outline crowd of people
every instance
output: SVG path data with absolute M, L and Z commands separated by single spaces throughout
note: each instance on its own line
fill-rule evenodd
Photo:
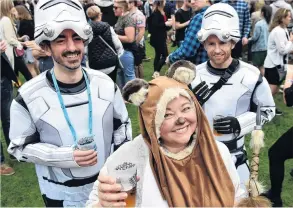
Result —
M 47 207 L 85 206 L 89 207 L 104 206 L 117 207 L 126 206 L 126 200 L 130 194 L 111 173 L 111 168 L 122 160 L 137 167 L 135 206 L 177 207 L 210 206 L 227 207 L 238 206 L 239 202 L 251 194 L 245 185 L 251 178 L 245 143 L 245 135 L 250 134 L 257 125 L 264 125 L 272 120 L 275 115 L 281 116 L 283 112 L 275 105 L 274 96 L 281 90 L 284 95 L 284 102 L 289 107 L 293 106 L 293 67 L 290 55 L 293 51 L 292 19 L 293 15 L 292 2 L 283 0 L 183 0 L 179 1 L 163 0 L 89 0 L 85 1 L 71 0 L 1 0 L 0 40 L 1 60 L 1 122 L 5 140 L 11 159 L 35 164 L 41 194 Z M 293 158 L 293 126 L 276 141 L 269 151 L 269 158 L 271 187 L 269 191 L 258 194 L 270 200 L 273 206 L 279 207 L 283 205 L 281 197 L 285 160 Z M 137 105 L 139 114 L 140 135 L 132 139 L 132 125 L 126 107 L 126 103 Z M 146 44 L 148 40 L 154 51 L 152 80 L 145 82 L 143 62 L 151 60 L 146 55 Z M 14 170 L 5 161 L 1 142 L 1 176 L 15 174 Z M 165 64 L 169 68 L 165 76 L 160 71 Z M 23 73 L 26 83 L 20 83 L 19 72 Z M 13 97 L 13 87 L 18 88 L 17 96 Z M 170 55 L 168 47 L 177 47 Z M 262 206 L 255 202 L 254 206 Z

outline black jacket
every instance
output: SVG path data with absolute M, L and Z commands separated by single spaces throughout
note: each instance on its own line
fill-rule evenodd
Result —
M 102 22 L 92 22 L 89 24 L 91 24 L 93 31 L 93 39 L 88 46 L 88 53 L 89 67 L 93 69 L 98 69 L 96 70 L 108 68 L 114 66 L 118 65 L 118 59 L 117 52 L 114 46 L 111 33 L 110 26 L 108 23 Z M 104 39 L 111 48 L 108 47 L 103 41 Z M 114 49 L 115 53 L 113 51 Z
M 150 42 L 152 46 L 157 46 L 165 42 L 166 42 L 167 36 L 167 30 L 171 29 L 169 28 L 171 27 L 167 27 L 165 24 L 164 16 L 162 15 L 160 11 L 157 10 L 153 12 L 150 17 L 151 19 L 151 33 Z
M 5 75 L 6 78 L 15 82 L 19 82 L 17 80 L 17 78 L 11 65 L 9 60 L 8 59 L 8 58 L 5 53 L 1 53 L 1 77 L 4 77 Z
M 24 35 L 28 35 L 30 39 L 30 40 L 34 40 L 34 21 L 32 20 L 20 20 L 19 23 L 18 34 L 21 38 Z

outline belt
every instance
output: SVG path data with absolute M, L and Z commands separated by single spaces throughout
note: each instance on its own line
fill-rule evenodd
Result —
M 234 140 L 226 141 L 222 141 L 222 143 L 224 143 L 227 147 L 229 149 L 230 153 L 234 153 L 238 151 L 242 151 L 244 146 L 243 144 L 241 147 L 237 147 L 237 141 L 243 138 L 243 136 L 241 136 L 241 137 L 233 139 Z

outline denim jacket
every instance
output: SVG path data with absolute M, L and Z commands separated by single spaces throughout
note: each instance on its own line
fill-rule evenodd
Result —
M 265 19 L 262 19 L 256 23 L 253 35 L 253 36 L 248 40 L 252 42 L 252 46 L 251 51 L 254 52 L 263 51 L 267 51 L 268 38 L 269 34 L 268 30 L 269 28 L 267 27 L 269 27 Z

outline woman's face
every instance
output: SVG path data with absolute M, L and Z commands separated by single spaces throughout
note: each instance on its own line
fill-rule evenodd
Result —
M 290 24 L 291 20 L 291 12 L 288 12 L 288 14 L 284 19 L 283 17 L 283 21 L 282 21 L 285 26 L 288 26 Z
M 19 15 L 18 17 L 18 13 L 16 9 L 15 8 L 14 6 L 11 10 L 11 12 L 12 16 L 16 19 L 18 19 Z
M 190 140 L 191 135 L 195 132 L 197 125 L 197 117 L 195 107 L 186 97 L 180 96 L 173 100 L 168 104 L 166 109 L 165 118 L 160 128 L 161 135 L 161 139 L 164 147 L 170 151 L 174 153 L 178 152 L 184 149 Z
M 118 17 L 123 15 L 123 8 L 122 8 L 120 4 L 119 6 L 119 4 L 115 2 L 113 8 L 115 16 L 117 16 Z

